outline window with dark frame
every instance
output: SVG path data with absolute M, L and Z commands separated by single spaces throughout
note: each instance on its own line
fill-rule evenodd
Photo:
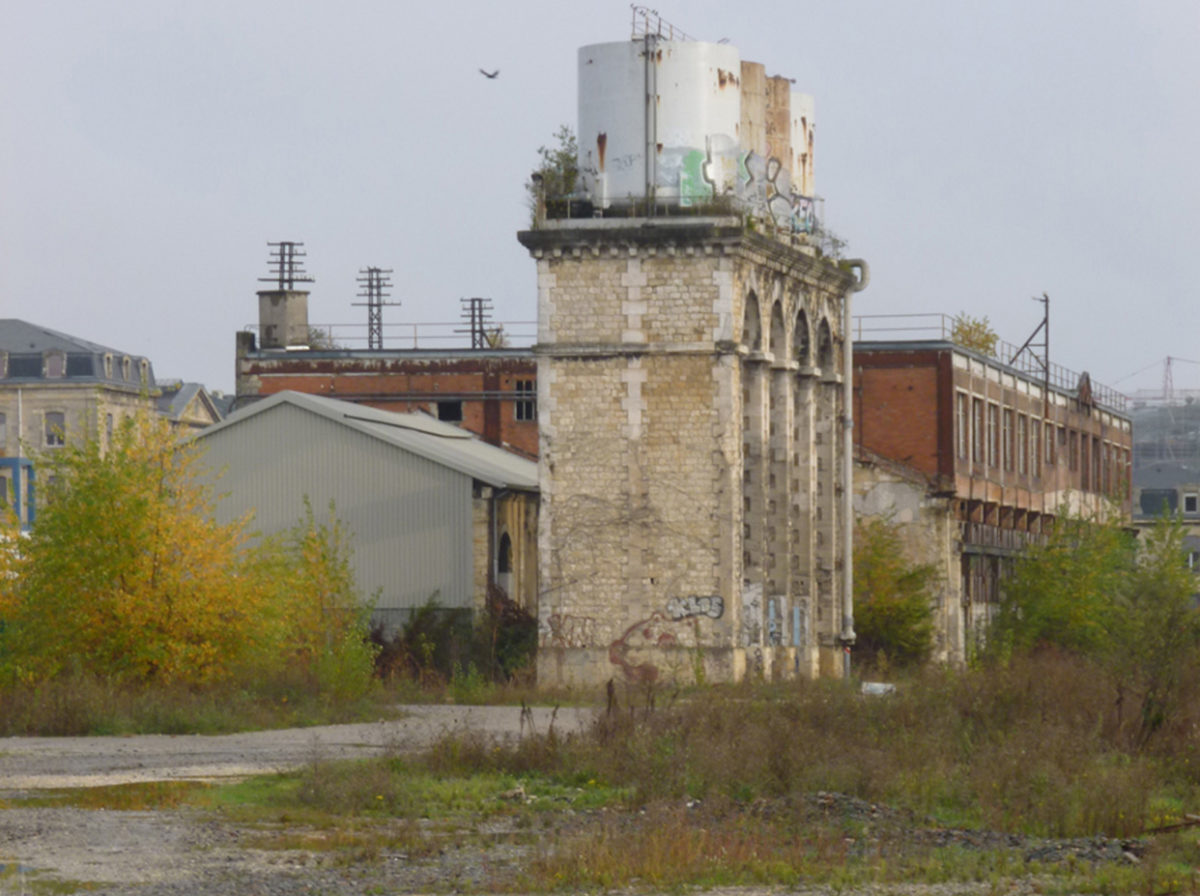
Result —
M 65 414 L 60 412 L 47 411 L 44 416 L 45 438 L 45 447 L 59 447 L 64 445 L 66 429 Z
M 1195 514 L 1200 512 L 1200 501 L 1197 494 L 1193 493 L 1185 493 L 1183 496 L 1183 512 L 1186 514 Z
M 514 404 L 514 416 L 517 421 L 533 421 L 537 420 L 536 384 L 535 380 L 516 380 L 514 386 L 518 396 Z

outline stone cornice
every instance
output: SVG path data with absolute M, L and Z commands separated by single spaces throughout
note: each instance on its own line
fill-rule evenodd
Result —
M 788 237 L 773 236 L 750 229 L 737 216 L 719 217 L 677 217 L 618 219 L 610 218 L 549 221 L 541 228 L 518 232 L 517 237 L 535 259 L 590 256 L 631 257 L 646 255 L 735 255 L 836 293 L 844 293 L 857 282 L 852 271 L 818 255 L 813 247 Z

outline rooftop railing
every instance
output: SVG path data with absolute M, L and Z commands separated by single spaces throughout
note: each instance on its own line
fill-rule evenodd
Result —
M 888 314 L 855 316 L 853 338 L 857 341 L 937 341 L 954 342 L 955 317 L 944 313 L 926 313 L 922 314 Z M 1051 361 L 1047 369 L 1037 347 L 1029 345 L 1022 347 L 997 338 L 991 352 L 972 349 L 980 354 L 989 356 L 1001 364 L 1036 381 L 1044 382 L 1061 391 L 1072 393 L 1078 390 L 1082 374 Z M 1124 413 L 1128 404 L 1128 397 L 1117 390 L 1092 380 L 1091 389 L 1094 400 L 1099 404 Z
M 471 331 L 463 321 L 434 321 L 427 322 L 385 323 L 381 325 L 383 350 L 408 350 L 471 349 L 473 339 Z M 360 323 L 314 323 L 309 326 L 309 346 L 316 350 L 368 350 L 368 324 Z M 537 340 L 537 321 L 506 321 L 485 325 L 483 332 L 485 344 L 481 350 L 512 348 L 530 348 Z M 258 325 L 246 324 L 242 330 L 258 333 Z

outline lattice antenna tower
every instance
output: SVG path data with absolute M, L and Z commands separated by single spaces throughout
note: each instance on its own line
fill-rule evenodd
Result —
M 315 281 L 303 271 L 303 259 L 306 255 L 303 242 L 282 241 L 280 242 L 267 242 L 270 248 L 269 265 L 273 276 L 260 278 L 260 282 L 275 282 L 280 291 L 293 291 L 296 282 L 310 283 Z
M 376 350 L 383 348 L 382 326 L 382 306 L 399 306 L 401 302 L 384 302 L 385 298 L 392 285 L 389 276 L 394 270 L 375 267 L 360 269 L 357 281 L 362 289 L 357 295 L 366 298 L 366 302 L 352 303 L 356 306 L 366 306 L 368 310 L 368 349 Z
M 455 333 L 469 333 L 471 337 L 471 349 L 485 349 L 491 346 L 489 336 L 499 328 L 490 328 L 492 309 L 492 303 L 491 299 L 479 297 L 461 298 L 462 308 L 461 316 L 469 327 L 461 329 L 456 329 Z

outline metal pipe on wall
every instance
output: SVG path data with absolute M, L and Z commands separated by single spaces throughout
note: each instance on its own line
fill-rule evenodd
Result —
M 853 501 L 853 380 L 852 295 L 865 289 L 869 282 L 869 267 L 863 259 L 851 259 L 844 263 L 852 270 L 857 270 L 858 277 L 845 293 L 843 303 L 843 452 L 843 541 L 844 547 L 842 625 L 840 639 L 843 650 L 843 677 L 848 680 L 851 672 L 851 646 L 855 643 L 853 600 L 853 534 L 854 524 Z

